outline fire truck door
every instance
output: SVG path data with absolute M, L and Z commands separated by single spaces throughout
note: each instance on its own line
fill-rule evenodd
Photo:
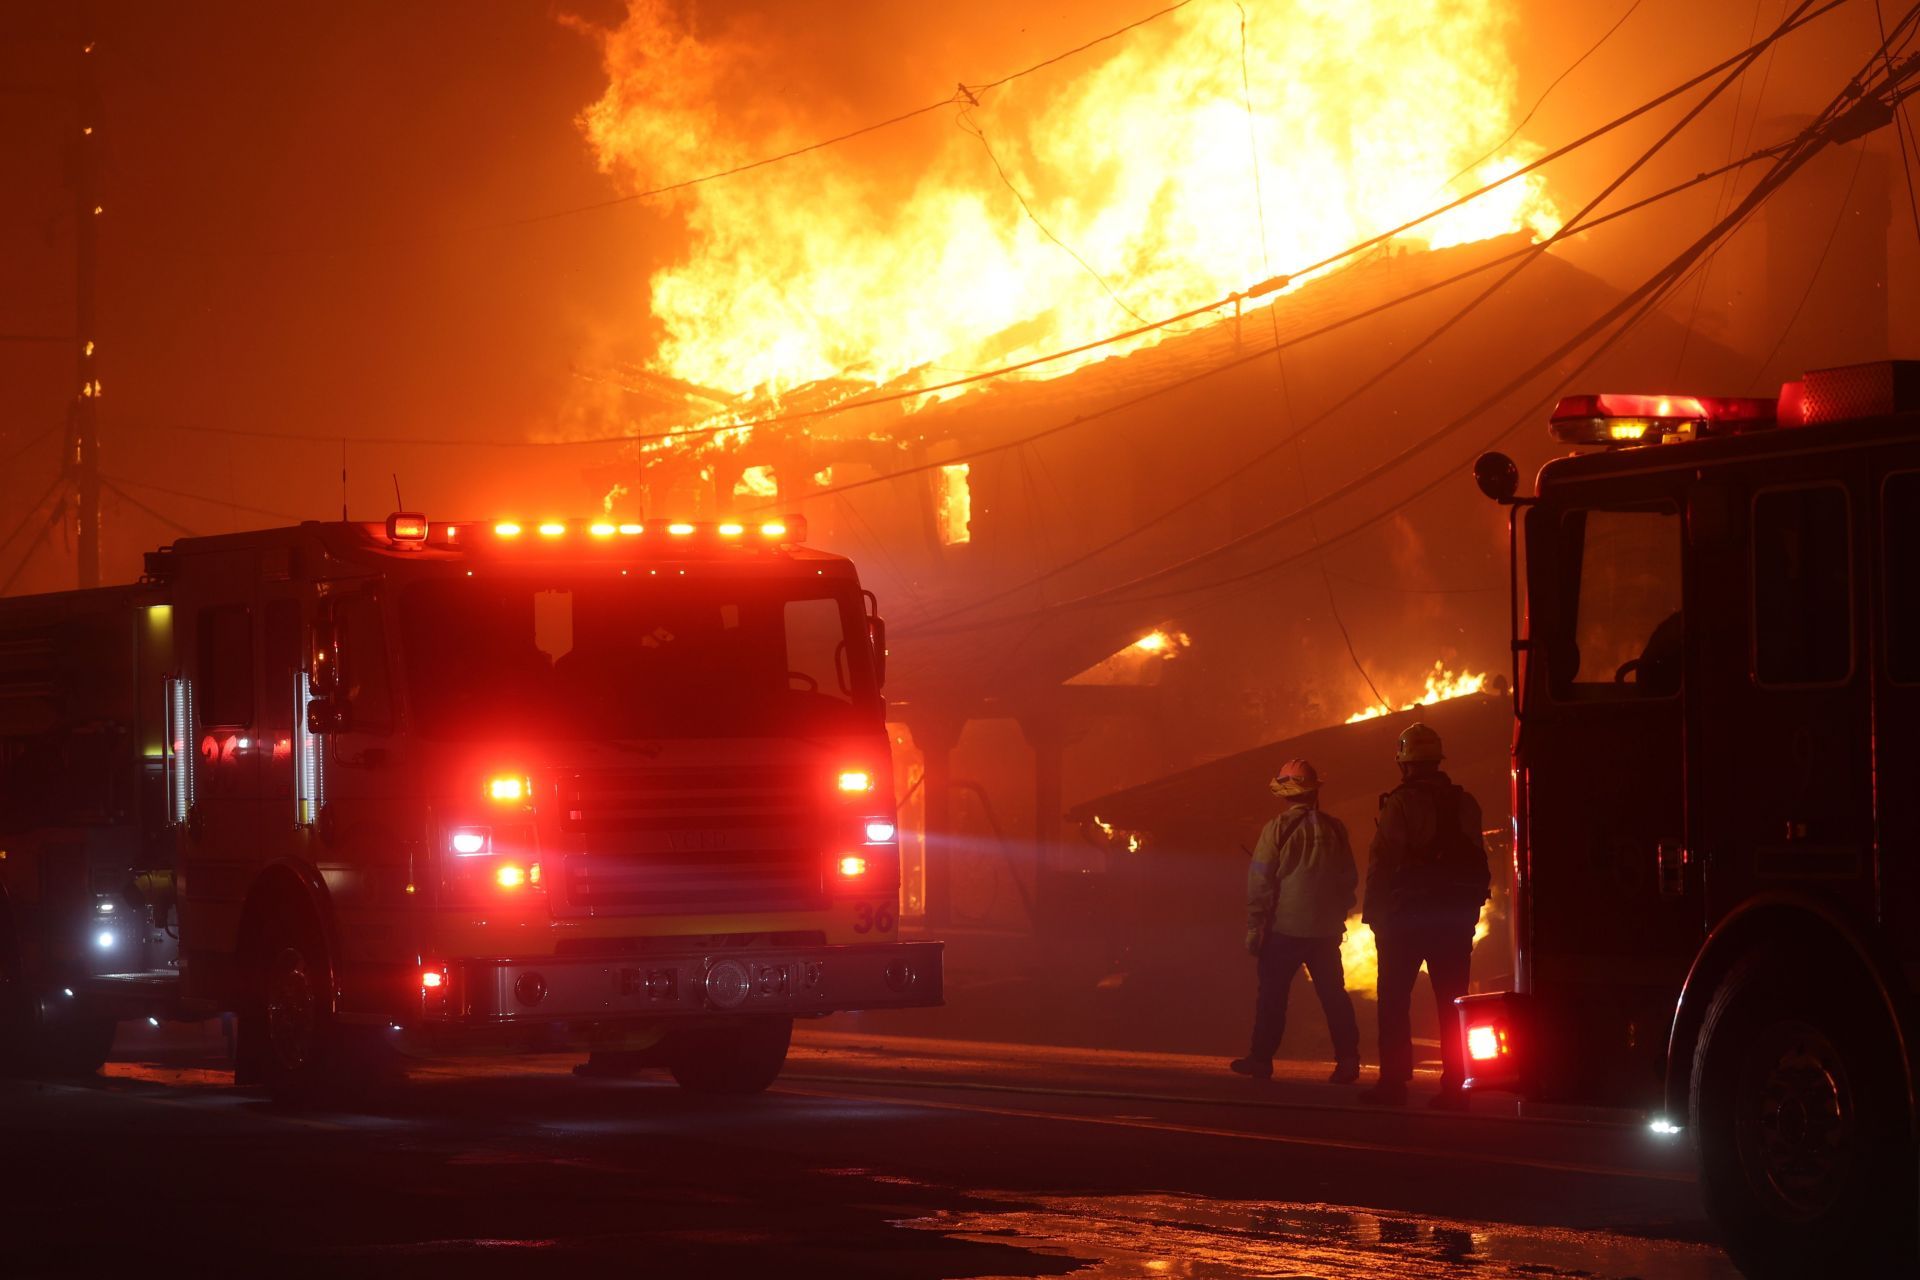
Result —
M 206 944 L 234 936 L 245 894 L 258 863 L 259 764 L 272 750 L 259 731 L 256 691 L 257 610 L 249 597 L 206 604 L 195 611 L 188 669 L 195 687 L 196 748 L 194 805 L 187 824 L 183 909 L 186 932 Z
M 1866 907 L 1872 884 L 1873 810 L 1869 681 L 1862 643 L 1864 531 L 1847 472 L 1816 481 L 1798 480 L 1785 468 L 1726 501 L 1727 536 L 1712 550 L 1710 570 L 1699 577 L 1703 606 L 1711 599 L 1714 626 L 1703 628 L 1697 650 L 1689 840 L 1704 861 L 1709 918 L 1718 919 L 1754 893 L 1777 892 L 1823 897 L 1856 909 Z
M 1879 818 L 1879 907 L 1888 938 L 1895 939 L 1909 961 L 1920 957 L 1920 788 L 1911 784 L 1920 776 L 1920 704 L 1920 469 L 1892 469 L 1877 478 L 1880 568 L 1872 583 L 1876 645 L 1874 732 Z M 1904 460 L 1909 467 L 1920 465 L 1920 453 Z
M 1658 1002 L 1654 994 L 1678 983 L 1702 927 L 1698 884 L 1684 850 L 1682 693 L 1684 648 L 1682 520 L 1677 504 L 1650 493 L 1643 505 L 1537 508 L 1528 515 L 1534 644 L 1545 651 L 1546 688 L 1533 687 L 1522 730 L 1522 750 L 1528 768 L 1533 969 L 1537 989 L 1564 992 L 1619 1031 L 1609 1044 L 1643 1048 L 1647 1038 L 1634 1030 Z

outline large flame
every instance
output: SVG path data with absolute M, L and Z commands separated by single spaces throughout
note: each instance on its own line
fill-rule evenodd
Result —
M 1346 723 L 1354 723 L 1461 697 L 1480 692 L 1486 686 L 1487 676 L 1483 673 L 1462 672 L 1456 675 L 1441 662 L 1436 662 L 1433 669 L 1426 675 L 1424 693 L 1397 707 L 1383 703 L 1373 704 L 1347 717 Z
M 1378 992 L 1378 963 L 1377 944 L 1371 928 L 1363 922 L 1359 913 L 1355 912 L 1349 916 L 1340 946 L 1343 973 L 1346 988 L 1351 992 Z M 1494 909 L 1492 899 L 1482 903 L 1471 944 L 1476 947 L 1491 934 Z
M 877 384 L 912 375 L 923 381 L 1047 352 L 1210 302 L 1398 224 L 1520 163 L 1531 152 L 1516 146 L 1485 160 L 1512 126 L 1515 73 L 1503 43 L 1511 0 L 1245 0 L 1244 89 L 1242 8 L 1228 0 L 1199 0 L 1108 43 L 994 90 L 956 91 L 953 108 L 877 133 L 676 193 L 687 252 L 652 278 L 650 308 L 663 333 L 654 369 L 684 382 L 763 397 L 827 377 Z M 668 0 L 630 0 L 626 21 L 601 35 L 609 88 L 580 118 L 602 168 L 628 189 L 643 189 L 750 162 L 866 123 L 832 82 L 797 95 L 779 44 L 747 23 L 692 35 Z M 1530 175 L 1421 228 L 1416 242 L 1437 246 L 1556 224 L 1537 175 Z M 1111 24 L 1113 9 L 1086 5 L 1087 24 Z

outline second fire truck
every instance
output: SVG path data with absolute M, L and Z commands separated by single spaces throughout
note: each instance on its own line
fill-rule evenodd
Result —
M 1886 362 L 1811 372 L 1767 400 L 1639 395 L 1576 396 L 1560 402 L 1552 430 L 1579 452 L 1545 465 L 1533 497 L 1516 497 L 1517 471 L 1499 454 L 1480 460 L 1482 489 L 1513 506 L 1524 559 L 1525 622 L 1514 641 L 1521 670 L 1513 755 L 1516 993 L 1466 998 L 1460 1023 L 1475 1088 L 1518 1087 L 1538 1097 L 1642 1107 L 1657 1132 L 1693 1142 L 1707 1207 L 1743 1269 L 1764 1276 L 1914 1274 L 1920 996 L 1920 363 Z

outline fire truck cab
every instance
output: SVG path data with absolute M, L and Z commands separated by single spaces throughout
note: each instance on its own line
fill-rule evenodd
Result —
M 1521 671 L 1513 754 L 1516 993 L 1467 997 L 1459 1013 L 1473 1087 L 1517 1087 L 1536 1097 L 1641 1107 L 1658 1134 L 1691 1134 L 1707 1206 L 1742 1268 L 1760 1275 L 1838 1274 L 1851 1261 L 1884 1275 L 1913 1255 L 1915 1230 L 1917 1004 L 1920 987 L 1920 363 L 1887 362 L 1812 372 L 1766 401 L 1672 396 L 1578 396 L 1561 401 L 1552 425 L 1559 439 L 1590 448 L 1544 466 L 1533 498 L 1515 498 L 1513 464 L 1492 454 L 1476 468 L 1484 490 L 1512 504 L 1524 541 L 1525 626 L 1514 642 Z
M 756 523 L 438 522 L 403 513 L 380 525 L 342 522 L 183 540 L 150 555 L 138 585 L 0 601 L 0 1061 L 19 1071 L 93 1071 L 105 1057 L 118 1019 L 238 1015 L 235 1077 L 297 1091 L 383 1055 L 467 1049 L 585 1049 L 605 1071 L 664 1065 L 689 1089 L 751 1093 L 775 1079 L 794 1020 L 840 1010 L 939 1004 L 942 945 L 897 936 L 898 856 L 883 703 L 884 629 L 848 560 L 806 548 L 799 518 Z

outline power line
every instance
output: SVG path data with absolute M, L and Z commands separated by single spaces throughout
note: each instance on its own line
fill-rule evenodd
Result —
M 1110 602 L 1140 603 L 1213 590 L 1271 572 L 1323 550 L 1317 546 L 1226 578 L 1143 597 L 1124 596 L 1130 591 L 1232 552 L 1348 495 L 1404 463 L 1477 418 L 1597 336 L 1630 311 L 1637 313 L 1583 359 L 1569 377 L 1585 369 L 1657 304 L 1684 272 L 1726 234 L 1744 220 L 1833 138 L 1828 131 L 1845 122 L 1849 113 L 1838 110 L 1851 96 L 1844 90 L 1816 125 L 1798 136 L 1796 152 L 1779 158 L 1775 166 L 1733 210 L 1629 295 L 1529 368 L 1441 428 L 1390 459 L 1301 508 L 1244 535 L 1182 561 L 1074 599 L 1037 608 L 1025 616 L 1038 616 Z M 1451 477 L 1445 472 L 1392 506 L 1376 512 L 1337 536 L 1337 541 L 1377 522 Z M 1007 615 L 940 630 L 912 629 L 922 635 L 963 632 L 1017 621 L 1022 615 Z M 1543 400 L 1495 437 L 1495 442 L 1521 425 L 1544 404 Z
M 1907 126 L 1902 113 L 1896 105 L 1894 113 L 1898 148 L 1917 240 L 1920 240 L 1920 197 L 1916 197 L 1912 163 L 1910 159 Z M 1894 73 L 1888 36 L 1885 26 L 1880 0 L 1875 0 L 1875 17 L 1882 41 L 1882 49 L 1887 73 L 1890 78 Z M 1920 137 L 1914 140 L 1914 150 L 1920 153 Z
M 1564 69 L 1543 91 L 1523 117 L 1499 143 L 1456 173 L 1451 181 L 1456 181 L 1475 170 L 1510 144 L 1533 118 L 1553 92 L 1580 66 L 1603 47 L 1640 6 L 1643 0 L 1633 0 L 1616 21 L 1584 52 Z
M 830 416 L 865 408 L 916 399 L 1002 377 L 1115 344 L 1239 303 L 1259 298 L 1384 243 L 1588 145 L 1702 83 L 1754 53 L 1844 4 L 1846 0 L 1827 0 L 1817 8 L 1797 15 L 1763 40 L 1530 163 L 1434 209 L 1302 267 L 1156 321 L 1034 357 L 938 383 L 855 398 L 832 405 L 734 422 L 713 423 L 652 433 L 626 433 L 548 441 L 508 441 L 396 436 L 351 438 L 352 444 L 439 447 L 559 447 L 646 442 L 751 429 Z M 336 434 L 274 432 L 183 423 L 153 424 L 154 428 L 261 439 L 336 444 L 343 438 Z M 1183 6 L 1176 5 L 1140 21 L 1145 22 Z M 823 488 L 807 496 L 822 496 L 839 490 Z M 1010 77 L 980 88 L 995 87 Z
M 314 517 L 254 506 L 204 494 L 171 488 L 143 481 L 136 481 L 121 476 L 102 476 L 107 481 L 165 495 L 232 509 L 236 511 L 282 519 L 299 523 Z
M 1077 46 L 995 80 L 972 85 L 960 84 L 953 95 L 802 146 L 712 172 L 605 199 L 539 213 L 410 236 L 384 238 L 322 247 L 292 246 L 266 252 L 266 257 L 341 253 L 358 250 L 402 247 L 450 237 L 460 237 L 541 224 L 673 194 L 791 160 L 872 134 L 954 105 L 967 95 L 978 96 L 1113 40 L 1188 6 L 1193 0 L 1181 0 Z
M 183 535 L 193 537 L 203 536 L 200 532 L 177 521 L 127 493 L 112 481 L 102 477 L 102 484 L 124 501 L 157 521 Z
M 1069 560 L 983 598 L 897 630 L 901 636 L 994 603 L 1056 577 L 1115 548 L 1211 496 L 1324 421 L 1329 415 L 1323 414 L 1245 458 L 1208 485 L 1110 539 Z M 1424 297 L 1537 251 L 1541 246 L 1529 245 L 1478 264 L 1443 279 L 1281 341 L 1281 348 L 1296 346 Z M 1780 152 L 1788 143 L 1758 150 L 1720 169 L 1710 170 L 1590 220 L 1582 230 L 1591 231 L 1640 211 L 1718 177 L 1726 169 L 1742 167 Z M 1151 397 L 1252 362 L 1274 352 L 1273 347 L 1264 349 L 1137 397 L 1002 446 L 993 446 L 992 451 L 1029 441 L 1135 405 Z M 839 489 L 859 487 L 931 469 L 930 463 L 852 482 Z M 960 455 L 962 459 L 980 456 L 983 450 Z

